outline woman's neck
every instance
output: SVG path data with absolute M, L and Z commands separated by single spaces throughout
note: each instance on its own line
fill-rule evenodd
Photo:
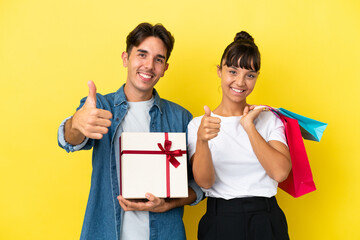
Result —
M 237 103 L 231 102 L 232 103 L 227 103 L 224 101 L 223 100 L 220 104 L 213 112 L 214 113 L 218 115 L 226 117 L 231 116 L 242 116 L 245 106 L 247 106 L 246 99 L 245 101 Z

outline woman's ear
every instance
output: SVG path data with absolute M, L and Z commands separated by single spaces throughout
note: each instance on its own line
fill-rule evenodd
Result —
M 221 77 L 221 69 L 219 65 L 217 65 L 217 73 L 219 77 L 220 79 Z

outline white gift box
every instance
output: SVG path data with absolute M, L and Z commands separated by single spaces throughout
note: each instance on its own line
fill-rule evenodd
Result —
M 160 198 L 183 198 L 188 197 L 187 162 L 186 145 L 186 137 L 185 133 L 157 133 L 123 132 L 120 138 L 120 193 L 123 197 L 128 199 L 145 198 L 145 194 L 148 192 Z M 167 138 L 167 144 L 164 143 Z

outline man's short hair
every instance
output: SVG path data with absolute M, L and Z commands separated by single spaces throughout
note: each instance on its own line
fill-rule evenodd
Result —
M 126 51 L 130 57 L 130 55 L 131 51 L 134 46 L 136 47 L 140 45 L 146 38 L 151 36 L 156 37 L 162 40 L 162 41 L 166 47 L 167 51 L 166 56 L 166 62 L 167 62 L 169 58 L 173 48 L 175 39 L 174 38 L 168 30 L 161 24 L 151 25 L 153 24 L 147 23 L 140 23 L 135 29 L 131 31 L 127 37 L 126 44 L 127 44 Z

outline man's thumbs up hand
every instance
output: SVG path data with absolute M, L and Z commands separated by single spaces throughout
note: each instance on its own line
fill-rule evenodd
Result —
M 96 108 L 96 87 L 93 81 L 89 80 L 91 81 L 88 81 L 89 93 L 85 104 L 89 104 L 95 108 Z
M 211 117 L 211 111 L 209 107 L 205 105 L 204 108 L 205 113 L 201 121 L 201 123 L 198 130 L 197 137 L 198 135 L 198 140 L 205 142 L 209 141 L 217 136 L 219 131 L 220 131 L 220 122 L 221 122 L 220 118 L 216 117 Z
M 84 104 L 74 115 L 72 121 L 72 127 L 77 130 L 81 132 L 86 137 L 94 139 L 100 139 L 108 132 L 108 128 L 111 124 L 112 113 L 110 111 L 96 108 L 96 88 L 95 84 L 90 80 L 88 83 L 89 90 L 89 94 Z

